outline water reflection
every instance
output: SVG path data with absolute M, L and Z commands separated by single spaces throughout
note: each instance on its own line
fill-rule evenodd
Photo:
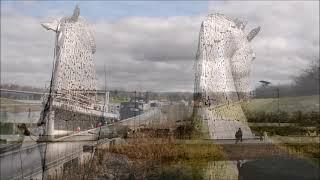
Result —
M 214 179 L 229 180 L 238 179 L 239 172 L 237 167 L 239 167 L 240 169 L 241 164 L 245 162 L 243 161 L 211 161 L 213 162 L 208 162 L 208 164 L 206 168 L 204 168 L 205 174 L 204 179 Z
M 247 161 L 212 161 L 208 162 L 204 161 L 202 162 L 181 162 L 176 164 L 168 165 L 163 165 L 159 173 L 156 177 L 150 179 L 194 179 L 223 180 L 239 180 L 239 172 L 237 167 L 237 163 L 244 163 Z
M 257 179 L 262 180 L 281 180 L 285 179 L 296 180 L 317 180 L 320 178 L 319 171 L 320 173 L 319 165 L 313 163 L 309 160 L 300 158 L 278 157 L 270 157 L 268 158 L 260 159 L 247 162 L 242 165 L 239 169 L 239 179 L 244 180 L 253 180 Z
M 40 143 L 36 144 L 31 142 L 22 144 L 22 148 L 16 149 L 16 150 L 0 154 L 0 169 L 1 179 L 19 179 L 23 177 L 27 179 L 31 179 L 34 177 L 41 177 L 42 169 L 44 161 L 49 172 L 52 169 L 59 169 L 66 162 L 75 158 L 81 159 L 82 155 L 82 147 L 85 145 L 92 144 L 92 141 L 73 141 L 71 142 L 64 142 L 44 143 Z M 27 146 L 29 148 L 23 148 Z
M 221 161 L 199 162 L 187 162 L 179 163 L 171 165 L 163 165 L 159 174 L 155 179 L 193 179 L 224 180 L 281 180 L 285 179 L 296 180 L 318 180 L 320 176 L 319 175 L 319 166 L 316 165 L 305 159 L 292 158 L 280 157 L 269 158 L 256 160 Z

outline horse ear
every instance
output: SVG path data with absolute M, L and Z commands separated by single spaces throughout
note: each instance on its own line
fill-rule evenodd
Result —
M 74 10 L 73 14 L 71 18 L 72 20 L 77 21 L 80 14 L 80 9 L 78 5 L 77 4 Z
M 56 19 L 50 22 L 45 22 L 40 24 L 45 28 L 45 29 L 54 31 L 55 32 L 59 31 L 58 30 L 59 21 Z
M 250 42 L 259 32 L 261 28 L 260 29 L 260 25 L 259 27 L 252 29 L 248 35 L 247 36 L 247 40 Z

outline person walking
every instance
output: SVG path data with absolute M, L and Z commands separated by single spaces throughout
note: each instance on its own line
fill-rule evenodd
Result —
M 243 134 L 242 136 L 242 131 L 240 127 L 236 133 L 235 132 L 236 144 L 240 141 L 241 142 L 242 142 L 242 138 Z
M 238 129 L 239 134 L 239 138 L 242 143 L 242 141 L 243 134 L 241 128 Z
M 235 141 L 236 139 L 235 144 L 237 144 L 239 140 L 239 131 L 236 131 L 235 136 Z

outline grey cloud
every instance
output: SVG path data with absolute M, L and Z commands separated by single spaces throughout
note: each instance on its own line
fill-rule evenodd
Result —
M 180 91 L 193 91 L 194 72 L 192 68 L 197 48 L 198 34 L 204 14 L 194 17 L 147 18 L 143 17 L 129 17 L 114 21 L 103 21 L 91 22 L 95 35 L 97 50 L 95 57 L 97 76 L 100 88 L 104 86 L 104 65 L 106 65 L 108 86 L 112 88 L 123 88 L 129 90 Z M 246 28 L 247 32 L 259 25 L 263 28 L 252 42 L 253 48 L 257 57 L 252 66 L 252 83 L 253 87 L 261 79 L 284 83 L 289 83 L 292 76 L 300 72 L 302 68 L 306 67 L 309 61 L 319 56 L 319 9 L 315 8 L 317 2 L 272 2 L 232 2 L 213 4 L 210 12 L 219 12 L 231 16 L 247 19 L 249 23 Z M 1 82 L 25 84 L 43 87 L 45 82 L 49 80 L 52 66 L 54 39 L 54 34 L 42 28 L 40 24 L 46 17 L 42 19 L 23 16 L 13 12 L 2 14 L 1 21 Z
M 193 83 L 192 84 L 193 73 L 191 69 L 196 48 L 193 44 L 196 39 L 191 37 L 197 37 L 198 21 L 199 17 L 180 17 L 178 18 L 161 19 L 145 18 L 127 18 L 115 23 L 109 22 L 97 22 L 93 24 L 97 43 L 97 51 L 95 55 L 97 74 L 100 87 L 103 87 L 104 81 L 104 63 L 107 68 L 109 86 L 112 88 L 138 89 L 163 91 L 178 90 L 188 90 L 192 89 Z M 54 34 L 42 28 L 39 23 L 44 20 L 17 15 L 1 16 L 2 23 L 1 40 L 1 65 L 1 80 L 5 83 L 16 83 L 43 87 L 45 82 L 49 80 L 52 65 Z M 189 72 L 185 72 L 186 65 L 191 68 Z
M 130 56 L 136 60 L 145 61 L 145 60 L 158 61 L 184 60 L 194 56 L 197 43 L 197 36 L 200 23 L 200 17 L 180 17 L 178 18 L 161 19 L 153 18 L 127 18 L 118 22 L 106 25 L 105 22 L 96 24 L 95 30 L 101 34 L 101 38 L 105 38 L 105 41 L 100 41 L 100 47 L 112 47 L 108 50 L 114 53 L 119 53 L 123 54 L 123 52 L 130 54 Z M 111 28 L 108 31 L 104 32 L 104 28 Z
M 256 1 L 248 1 L 244 2 L 236 1 L 229 1 L 221 4 L 212 3 L 210 9 L 211 12 L 216 11 L 235 17 L 241 17 L 248 20 L 249 23 L 246 29 L 248 31 L 252 28 L 259 25 L 262 27 L 261 31 L 258 35 L 252 42 L 253 48 L 257 57 L 253 64 L 252 79 L 252 85 L 257 84 L 257 80 L 263 79 L 275 81 L 277 83 L 291 83 L 290 79 L 295 75 L 296 75 L 312 61 L 319 58 L 319 2 L 314 1 L 310 2 L 296 1 L 283 1 L 281 2 L 267 1 L 260 2 Z

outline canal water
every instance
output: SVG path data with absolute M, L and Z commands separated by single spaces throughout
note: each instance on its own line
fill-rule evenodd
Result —
M 320 178 L 319 171 L 319 167 L 313 162 L 309 161 L 305 159 L 291 158 L 278 157 L 269 158 L 256 160 L 221 161 L 197 162 L 185 162 L 162 166 L 160 170 L 155 177 L 150 179 L 186 179 L 184 180 L 193 179 L 223 180 L 282 180 L 286 179 L 295 180 L 317 180 Z

